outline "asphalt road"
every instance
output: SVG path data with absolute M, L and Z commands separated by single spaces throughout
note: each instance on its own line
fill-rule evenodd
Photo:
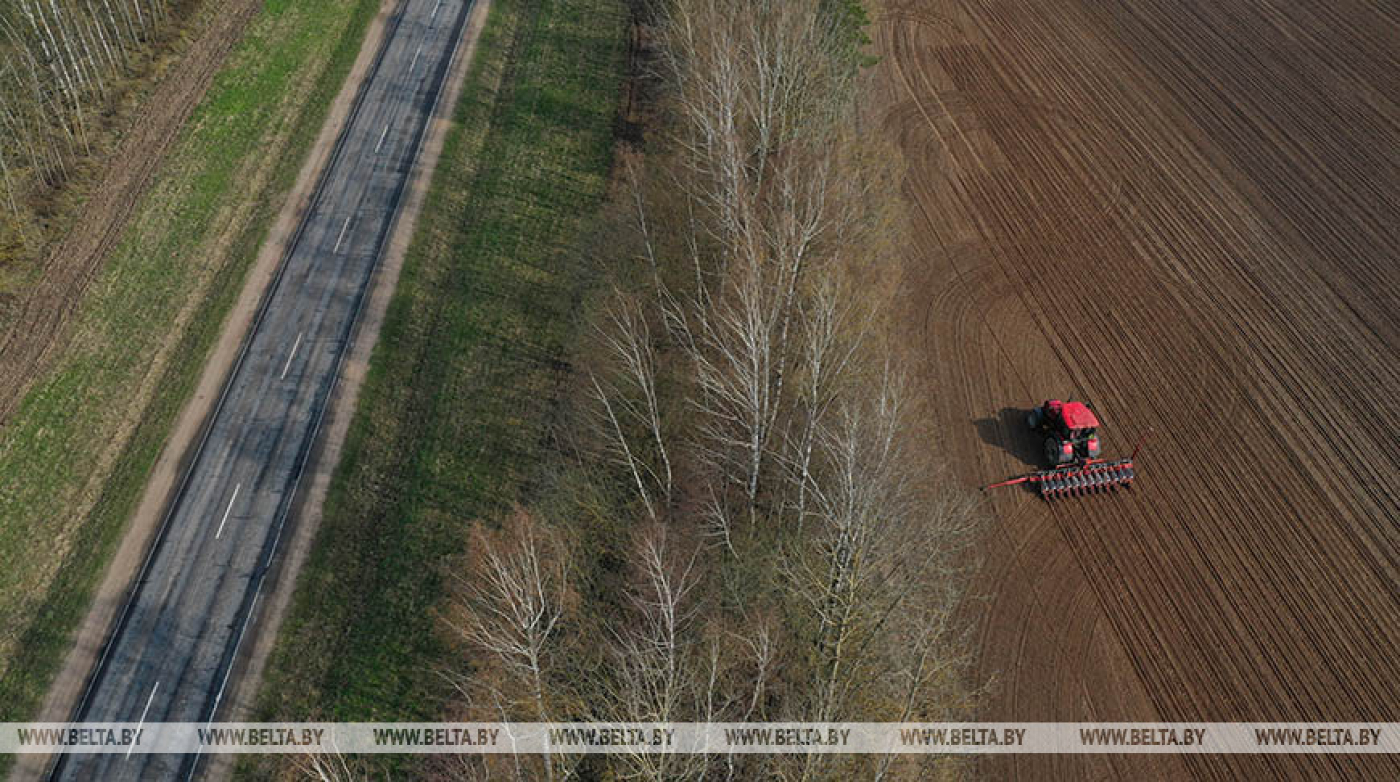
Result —
M 135 722 L 198 722 L 214 718 L 278 542 L 363 300 L 394 221 L 417 154 L 471 9 L 471 0 L 404 0 L 387 26 L 385 39 L 305 216 L 274 281 L 131 596 L 98 663 L 74 719 L 86 721 Z M 198 756 L 121 754 L 61 756 L 53 779 L 182 779 L 195 775 Z

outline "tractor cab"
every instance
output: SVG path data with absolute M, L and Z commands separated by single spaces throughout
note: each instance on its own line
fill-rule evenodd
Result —
M 1091 408 L 1083 403 L 1071 401 L 1048 400 L 1030 412 L 1028 419 L 1029 427 L 1046 435 L 1045 452 L 1048 460 L 1052 466 L 1056 466 L 1098 458 L 1102 450 L 1096 432 L 1099 422 Z

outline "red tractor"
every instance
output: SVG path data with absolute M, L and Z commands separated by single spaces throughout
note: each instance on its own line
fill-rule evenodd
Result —
M 1072 401 L 1047 400 L 1040 406 L 1033 409 L 1028 416 L 1028 424 L 1031 429 L 1045 435 L 1044 447 L 1047 460 L 1050 466 L 1054 467 L 1098 458 L 1102 452 L 1096 432 L 1099 422 L 1093 411 L 1086 404 Z
M 1103 492 L 1131 486 L 1136 476 L 1135 460 L 1143 441 L 1139 441 L 1131 456 L 1124 459 L 1108 460 L 1101 457 L 1100 442 L 1096 433 L 1100 422 L 1092 410 L 1084 403 L 1049 400 L 1029 413 L 1027 422 L 1030 428 L 1045 435 L 1045 450 L 1050 466 L 1046 469 L 993 484 L 984 488 L 1031 484 L 1046 500 Z

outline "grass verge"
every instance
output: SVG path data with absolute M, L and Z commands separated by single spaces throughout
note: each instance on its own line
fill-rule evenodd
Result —
M 468 522 L 496 514 L 525 495 L 544 452 L 546 433 L 565 379 L 564 355 L 576 329 L 578 305 L 589 276 L 577 250 L 606 191 L 612 163 L 613 126 L 625 62 L 626 9 L 620 0 L 495 0 L 488 18 L 373 357 L 351 428 L 325 504 L 323 519 L 269 664 L 258 700 L 256 719 L 399 720 L 433 719 L 442 714 L 451 690 L 436 673 L 452 652 L 435 630 L 436 610 L 444 600 L 443 566 L 463 551 Z M 245 777 L 272 776 L 280 760 L 269 756 L 244 765 Z M 373 761 L 404 776 L 414 758 L 379 755 Z
M 249 268 L 280 209 L 357 53 L 380 0 L 268 0 L 191 118 L 119 246 L 81 304 L 72 342 L 44 379 L 38 382 L 0 434 L 0 722 L 30 718 L 63 657 L 178 413 L 190 394 Z

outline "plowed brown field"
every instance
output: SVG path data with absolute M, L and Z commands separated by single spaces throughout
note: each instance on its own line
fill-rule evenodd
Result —
M 915 237 L 903 285 L 912 365 L 959 478 L 972 486 L 1025 472 L 1040 450 L 1022 424 L 1025 409 L 1048 396 L 1088 399 L 1102 415 L 1109 455 L 1127 455 L 1138 435 L 1153 428 L 1134 491 L 1048 505 L 1015 487 L 987 495 L 994 517 L 979 603 L 981 675 L 997 679 L 982 718 L 1030 721 L 1400 720 L 1400 111 L 1400 5 L 1359 0 L 1299 4 L 1282 0 L 1038 0 L 892 0 L 876 19 L 882 133 L 904 152 Z M 986 764 L 992 778 L 1400 778 L 1400 759 L 1393 756 L 1103 756 L 1010 756 Z

